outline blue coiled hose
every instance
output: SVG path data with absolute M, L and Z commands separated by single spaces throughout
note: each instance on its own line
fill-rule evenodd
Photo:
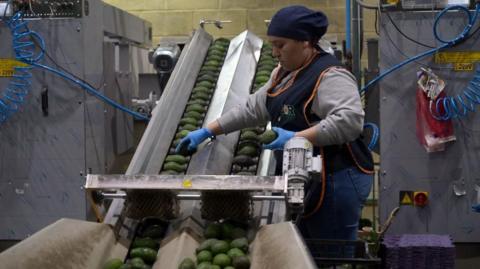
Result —
M 457 119 L 462 118 L 467 116 L 468 112 L 475 112 L 476 105 L 480 104 L 480 70 L 477 68 L 475 75 L 468 85 L 463 91 L 462 93 L 454 96 L 450 96 L 442 97 L 437 98 L 435 102 L 430 102 L 430 112 L 433 117 L 438 120 L 442 120 Z
M 361 94 L 367 90 L 370 87 L 375 84 L 386 76 L 398 69 L 410 63 L 426 56 L 431 55 L 445 48 L 452 47 L 464 40 L 469 36 L 470 31 L 474 24 L 480 11 L 480 3 L 477 3 L 475 12 L 473 15 L 469 12 L 468 8 L 458 5 L 449 7 L 443 10 L 436 16 L 433 29 L 433 32 L 436 39 L 443 44 L 440 46 L 422 53 L 392 67 L 375 78 L 365 85 L 360 91 Z M 447 12 L 452 10 L 457 10 L 462 11 L 466 13 L 468 17 L 468 23 L 463 30 L 458 36 L 451 40 L 444 40 L 439 37 L 437 28 L 440 20 Z
M 23 20 L 22 13 L 18 12 L 11 18 L 6 23 L 10 30 L 12 35 L 15 59 L 29 65 L 25 67 L 18 66 L 14 68 L 14 73 L 10 81 L 8 86 L 0 99 L 0 124 L 7 120 L 13 113 L 17 111 L 29 93 L 31 88 L 31 81 L 32 75 L 30 71 L 35 67 L 39 67 L 53 73 L 78 85 L 91 94 L 110 105 L 133 116 L 138 119 L 148 121 L 149 119 L 147 116 L 131 110 L 119 104 L 102 94 L 97 90 L 86 83 L 78 79 L 71 75 L 48 66 L 38 63 L 43 59 L 45 48 L 45 44 L 43 38 L 37 33 L 29 29 L 27 22 Z M 38 41 L 37 44 L 34 40 Z
M 39 61 L 43 58 L 44 42 L 42 38 L 36 33 L 29 30 L 26 22 L 22 20 L 22 13 L 17 13 L 6 23 L 12 34 L 12 42 L 16 60 L 27 63 L 35 63 Z M 24 102 L 31 89 L 31 82 L 32 74 L 31 72 L 32 66 L 15 66 L 12 78 L 9 82 L 7 87 L 0 97 L 0 124 L 4 122 L 17 111 Z M 39 54 L 35 53 L 36 44 L 32 41 L 36 38 L 39 42 Z

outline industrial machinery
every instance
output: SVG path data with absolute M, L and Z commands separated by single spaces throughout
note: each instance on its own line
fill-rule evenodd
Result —
M 23 240 L 47 225 L 62 217 L 87 220 L 93 217 L 83 189 L 84 177 L 87 173 L 107 173 L 114 163 L 116 156 L 130 149 L 133 145 L 133 117 L 104 103 L 107 98 L 125 107 L 129 107 L 138 89 L 136 82 L 136 73 L 148 64 L 147 49 L 151 44 L 151 24 L 145 21 L 98 0 L 52 1 L 0 1 L 0 36 L 2 40 L 0 47 L 0 86 L 1 96 L 0 167 L 0 240 Z M 38 66 L 27 67 L 18 60 L 23 54 L 18 51 L 23 48 L 31 51 L 38 59 L 37 64 L 52 68 L 48 69 Z M 21 43 L 23 35 L 36 43 Z M 19 10 L 23 13 L 24 21 L 15 15 Z M 88 93 L 83 88 L 92 90 Z M 15 95 L 15 102 L 10 102 Z
M 271 176 L 272 152 L 262 151 L 256 137 L 265 129 L 265 125 L 220 137 L 201 146 L 201 150 L 189 157 L 179 159 L 173 152 L 178 141 L 190 130 L 205 125 L 247 98 L 249 94 L 265 83 L 276 64 L 271 57 L 271 48 L 248 30 L 229 40 L 220 38 L 216 40 L 202 29 L 198 29 L 185 45 L 161 96 L 152 112 L 152 116 L 125 174 L 121 175 L 107 175 L 101 170 L 89 170 L 84 188 L 90 201 L 101 199 L 112 200 L 105 216 L 97 215 L 104 224 L 90 224 L 61 221 L 36 234 L 35 238 L 43 238 L 53 231 L 65 231 L 61 239 L 54 236 L 52 245 L 58 246 L 70 242 L 78 242 L 79 237 L 72 238 L 67 232 L 72 225 L 79 226 L 78 233 L 88 230 L 93 234 L 109 233 L 97 241 L 84 238 L 84 244 L 95 244 L 96 253 L 89 251 L 88 268 L 98 268 L 107 257 L 118 255 L 125 256 L 138 224 L 144 217 L 156 216 L 170 223 L 164 242 L 158 253 L 154 268 L 176 268 L 183 257 L 193 254 L 204 226 L 209 222 L 227 219 L 246 222 L 256 233 L 251 254 L 252 268 L 315 268 L 314 262 L 294 224 L 284 220 L 292 213 L 298 214 L 302 212 L 303 188 L 311 173 L 321 169 L 320 159 L 312 156 L 312 145 L 303 140 L 291 140 L 285 152 L 285 176 Z M 4 253 L 2 259 L 15 261 L 16 269 L 27 265 L 15 258 L 15 254 L 32 249 L 28 239 Z M 151 54 L 152 62 L 156 63 L 157 70 L 162 71 L 166 65 L 161 61 L 165 50 Z M 279 252 L 290 253 L 265 265 L 265 257 Z M 109 224 L 114 228 L 108 232 L 103 229 Z M 94 212 L 99 213 L 98 206 L 93 205 Z M 54 247 L 62 253 L 65 249 Z M 98 251 L 98 244 L 105 249 Z M 279 248 L 270 248 L 271 243 Z

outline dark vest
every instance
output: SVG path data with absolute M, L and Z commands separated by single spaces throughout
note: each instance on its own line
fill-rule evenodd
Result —
M 315 97 L 314 89 L 318 79 L 323 71 L 331 67 L 338 66 L 343 66 L 336 58 L 325 52 L 321 52 L 305 67 L 297 73 L 292 84 L 286 89 L 276 89 L 276 85 L 290 72 L 280 70 L 274 79 L 272 86 L 268 91 L 266 104 L 270 117 L 273 126 L 296 132 L 304 130 L 312 126 L 321 119 L 311 112 L 311 106 Z M 373 172 L 373 163 L 371 155 L 368 149 L 359 137 L 355 141 L 341 145 L 332 145 L 323 147 L 323 155 L 325 166 L 325 172 L 330 173 L 335 172 L 356 165 L 361 170 L 367 173 Z M 282 155 L 282 151 L 276 151 L 275 154 L 277 161 L 277 174 L 281 174 Z M 316 155 L 320 153 L 320 148 L 315 146 L 314 151 Z

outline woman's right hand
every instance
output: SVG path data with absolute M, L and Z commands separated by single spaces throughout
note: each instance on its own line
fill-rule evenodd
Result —
M 206 139 L 210 137 L 215 137 L 215 136 L 211 130 L 207 128 L 202 128 L 188 133 L 188 135 L 183 138 L 179 143 L 176 148 L 176 153 L 180 153 L 184 152 L 182 149 L 186 148 L 188 152 L 192 152 L 196 151 L 197 147 L 201 143 Z

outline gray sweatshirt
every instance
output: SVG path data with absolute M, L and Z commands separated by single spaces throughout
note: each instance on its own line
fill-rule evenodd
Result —
M 340 144 L 355 140 L 361 133 L 363 129 L 364 112 L 362 106 L 355 79 L 352 74 L 343 68 L 334 67 L 327 70 L 321 82 L 318 87 L 316 96 L 311 107 L 311 112 L 323 120 L 315 123 L 314 127 L 317 131 L 316 141 L 316 145 L 321 146 Z M 264 125 L 271 119 L 266 107 L 267 90 L 271 86 L 273 74 L 277 74 L 279 67 L 273 71 L 269 81 L 255 93 L 250 95 L 245 104 L 241 104 L 232 108 L 219 118 L 217 120 L 223 131 L 227 134 L 234 131 L 249 127 Z M 281 88 L 287 81 L 291 79 L 291 74 L 288 74 L 276 88 Z

